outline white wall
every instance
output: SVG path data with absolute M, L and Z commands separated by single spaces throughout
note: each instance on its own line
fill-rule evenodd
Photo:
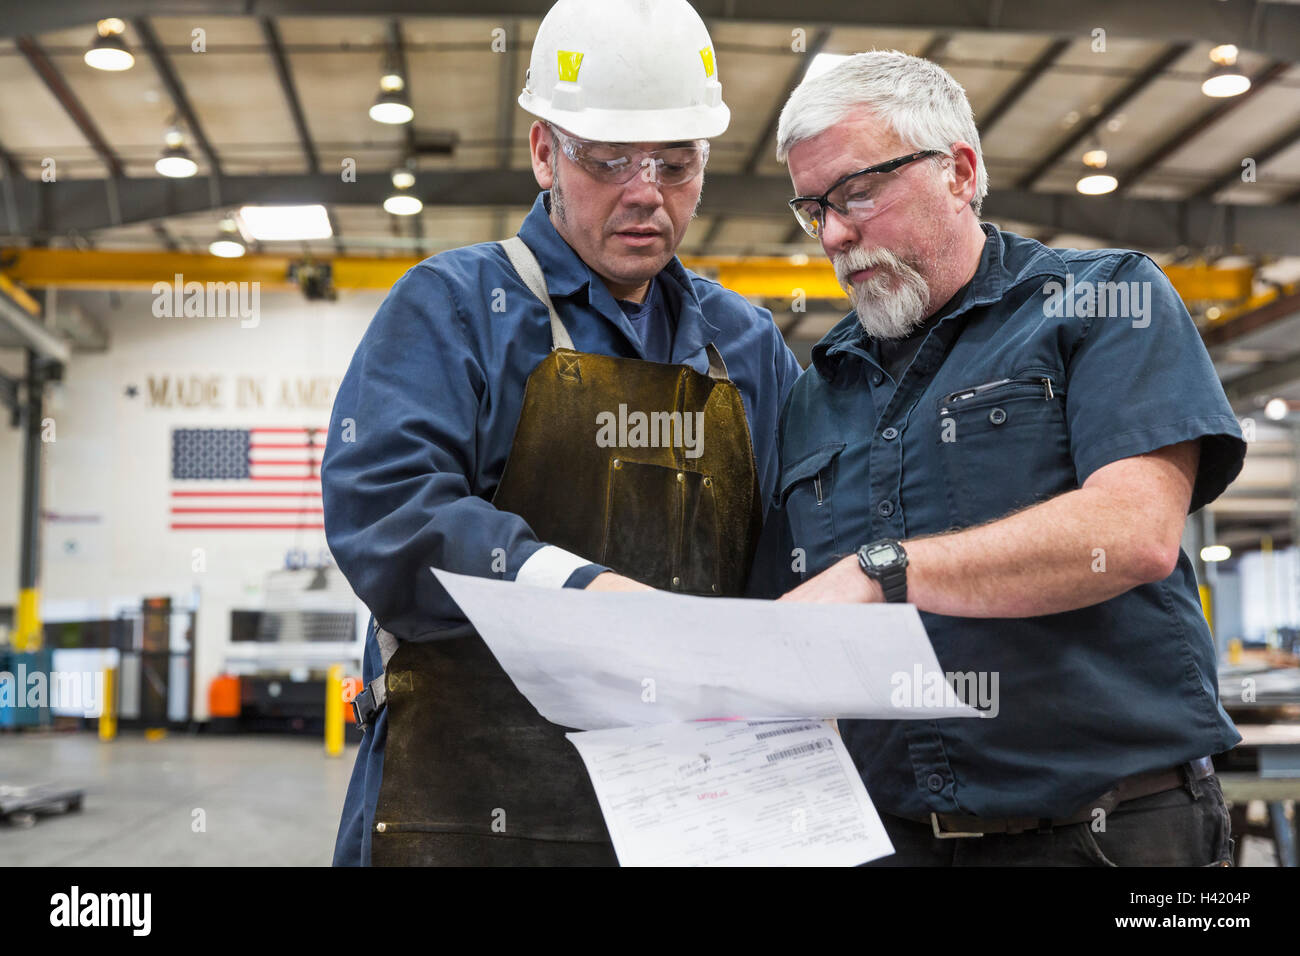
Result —
M 327 426 L 335 389 L 360 338 L 383 297 L 382 293 L 341 293 L 337 303 L 308 302 L 297 293 L 262 293 L 257 327 L 243 328 L 239 318 L 157 318 L 152 293 L 85 294 L 89 312 L 105 325 L 111 341 L 107 353 L 73 355 L 62 385 L 53 388 L 46 405 L 56 439 L 46 445 L 41 608 L 46 619 L 110 616 L 120 603 L 137 604 L 142 596 L 171 595 L 174 603 L 186 603 L 197 588 L 199 599 L 196 660 L 196 716 L 206 717 L 208 681 L 219 671 L 228 645 L 230 608 L 260 608 L 265 575 L 284 566 L 286 552 L 297 547 L 313 555 L 326 547 L 323 532 L 298 530 L 220 531 L 173 531 L 169 527 L 171 429 L 177 427 Z M 0 501 L 4 510 L 0 534 L 0 600 L 11 604 L 16 594 L 21 443 L 17 429 L 0 429 Z M 200 380 L 212 387 L 208 393 L 161 392 L 165 376 L 187 384 Z M 236 392 L 240 379 L 261 385 L 261 403 Z M 202 549 L 207 570 L 194 571 L 195 549 Z M 69 302 L 75 294 L 64 291 L 59 301 Z

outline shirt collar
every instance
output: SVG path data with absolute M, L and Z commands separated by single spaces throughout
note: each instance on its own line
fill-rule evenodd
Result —
M 551 221 L 548 208 L 549 191 L 541 191 L 518 233 L 539 261 L 551 297 L 561 297 L 573 295 L 594 281 L 603 286 L 587 265 L 559 234 Z
M 938 323 L 943 324 L 973 308 L 1000 302 L 1009 290 L 1033 278 L 1053 276 L 1064 277 L 1068 270 L 1064 261 L 1056 251 L 1037 242 L 999 229 L 995 224 L 982 222 L 980 226 L 986 237 L 977 269 L 960 304 Z M 822 376 L 830 380 L 847 352 L 867 356 L 866 346 L 869 338 L 859 322 L 855 310 L 838 323 L 812 348 L 812 362 Z
M 588 306 L 617 326 L 639 351 L 640 341 L 622 310 L 604 282 L 563 238 L 554 227 L 549 214 L 550 191 L 544 190 L 539 194 L 518 233 L 539 261 L 546 280 L 548 293 L 554 298 L 582 296 Z M 705 317 L 689 273 L 675 255 L 657 276 L 665 306 L 674 312 L 677 322 L 672 361 L 706 369 L 708 364 L 704 349 L 707 344 L 714 341 L 720 330 Z

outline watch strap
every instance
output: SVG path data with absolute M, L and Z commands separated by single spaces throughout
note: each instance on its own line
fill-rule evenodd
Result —
M 907 593 L 906 566 L 885 571 L 877 579 L 881 586 L 886 602 L 893 603 L 906 603 Z

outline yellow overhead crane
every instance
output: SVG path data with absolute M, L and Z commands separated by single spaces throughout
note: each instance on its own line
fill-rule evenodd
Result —
M 0 276 L 27 288 L 148 289 L 160 281 L 171 285 L 179 274 L 184 282 L 257 282 L 266 290 L 297 288 L 290 268 L 307 263 L 330 266 L 332 287 L 337 290 L 387 290 L 420 258 L 408 257 L 331 256 L 315 259 L 302 255 L 251 254 L 233 259 L 181 252 L 88 250 L 37 248 L 0 249 Z M 845 298 L 830 263 L 820 256 L 801 255 L 784 257 L 682 256 L 684 266 L 714 279 L 743 296 L 758 299 L 791 299 L 802 293 L 807 300 L 841 300 Z M 1216 268 L 1206 265 L 1169 265 L 1164 271 L 1185 302 L 1243 302 L 1251 297 L 1254 268 Z
M 12 248 L 0 250 L 0 290 L 34 316 L 40 315 L 39 306 L 25 290 L 51 287 L 111 290 L 151 289 L 159 282 L 171 288 L 175 282 L 259 283 L 266 290 L 301 288 L 294 274 L 304 266 L 329 267 L 329 285 L 336 290 L 388 290 L 420 258 L 337 256 L 315 259 L 305 256 L 255 254 L 234 259 L 178 252 Z M 785 257 L 682 256 L 684 266 L 710 277 L 747 298 L 774 300 L 804 299 L 837 301 L 843 309 L 848 305 L 830 263 L 819 256 L 800 255 Z M 1213 324 L 1219 325 L 1274 298 L 1278 292 L 1252 297 L 1254 268 L 1218 268 L 1201 264 L 1166 266 L 1164 272 L 1187 304 L 1213 302 L 1226 304 Z M 38 592 L 33 588 L 21 592 L 17 616 L 18 645 L 39 646 Z

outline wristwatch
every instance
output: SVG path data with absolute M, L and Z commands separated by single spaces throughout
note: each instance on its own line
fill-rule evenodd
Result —
M 857 553 L 860 566 L 864 573 L 880 583 L 887 603 L 905 603 L 907 598 L 906 568 L 908 564 L 908 556 L 899 541 L 892 539 L 880 539 L 860 548 Z

